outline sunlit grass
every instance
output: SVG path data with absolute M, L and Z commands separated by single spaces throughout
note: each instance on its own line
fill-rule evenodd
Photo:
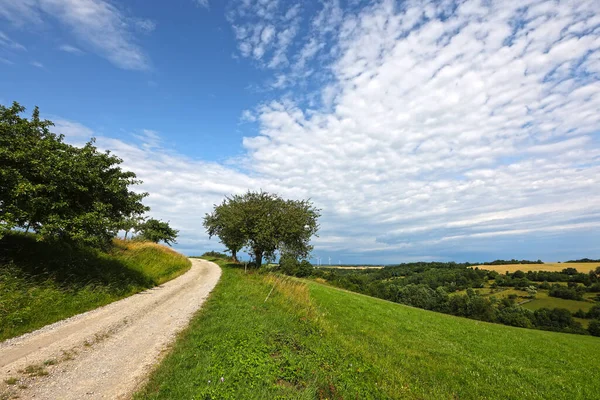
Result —
M 377 399 L 398 398 L 421 399 L 544 399 L 593 399 L 600 391 L 597 364 L 600 353 L 600 342 L 598 338 L 516 328 L 455 317 L 409 307 L 309 282 L 252 273 L 220 261 L 224 268 L 222 278 L 204 307 L 195 317 L 190 326 L 180 337 L 172 352 L 152 376 L 148 385 L 135 398 L 164 399 L 184 398 L 195 399 L 271 399 L 282 398 L 305 399 Z
M 71 316 L 109 303 L 171 279 L 186 271 L 192 265 L 186 257 L 164 246 L 150 243 L 116 240 L 113 248 L 107 252 L 55 243 L 51 244 L 37 241 L 33 235 L 11 235 L 1 239 L 0 276 L 0 341 L 19 335 Z

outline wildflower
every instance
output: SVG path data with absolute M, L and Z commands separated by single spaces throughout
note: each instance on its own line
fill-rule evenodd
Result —
M 224 382 L 224 377 L 221 377 L 220 380 L 222 382 Z

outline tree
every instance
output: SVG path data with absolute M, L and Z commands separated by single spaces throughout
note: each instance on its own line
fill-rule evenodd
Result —
M 38 107 L 34 109 L 31 120 L 19 116 L 25 109 L 16 102 L 9 108 L 0 105 L 0 235 L 16 228 L 35 231 L 42 238 L 56 238 L 96 245 L 107 244 L 116 233 L 126 218 L 143 213 L 149 209 L 140 202 L 148 193 L 134 193 L 128 187 L 141 183 L 132 172 L 122 170 L 119 166 L 123 161 L 108 152 L 98 152 L 93 139 L 81 148 L 63 142 L 63 136 L 50 133 L 51 121 L 40 119 Z
M 205 215 L 204 224 L 210 236 L 216 235 L 230 250 L 236 245 L 242 244 L 254 258 L 256 267 L 260 267 L 264 259 L 273 260 L 277 251 L 283 254 L 288 254 L 301 259 L 308 257 L 312 248 L 310 240 L 318 230 L 317 220 L 320 215 L 320 210 L 314 207 L 310 200 L 285 200 L 277 195 L 264 192 L 254 192 L 248 191 L 247 193 L 226 198 L 220 206 L 215 206 L 213 213 Z
M 138 215 L 133 215 L 124 219 L 119 228 L 124 231 L 124 239 L 127 239 L 128 234 L 131 232 L 137 232 L 144 220 L 144 216 L 140 214 Z
M 162 241 L 170 246 L 172 243 L 176 243 L 176 239 L 179 231 L 171 228 L 168 222 L 166 222 L 151 218 L 144 222 L 140 224 L 138 229 L 140 233 L 139 238 L 157 243 Z
M 215 207 L 214 211 L 210 214 L 206 214 L 204 218 L 203 224 L 208 233 L 210 238 L 216 235 L 231 253 L 233 261 L 237 263 L 237 253 L 243 248 L 247 241 L 245 235 L 240 228 L 243 223 L 243 217 L 242 208 L 238 206 L 227 198 L 223 203 Z
M 593 320 L 589 322 L 588 329 L 589 333 L 594 336 L 600 336 L 600 320 Z
M 530 299 L 535 299 L 535 298 L 537 294 L 537 288 L 533 285 L 531 285 L 527 287 L 526 290 Z

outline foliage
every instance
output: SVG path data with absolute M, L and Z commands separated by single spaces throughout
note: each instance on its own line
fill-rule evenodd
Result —
M 63 242 L 49 243 L 37 240 L 34 234 L 11 233 L 0 239 L 0 340 L 19 335 L 57 321 L 111 302 L 174 278 L 189 269 L 190 263 L 186 257 L 166 247 L 152 243 L 115 240 L 114 245 L 108 252 L 82 245 Z
M 513 293 L 499 300 L 492 296 L 482 296 L 476 291 L 492 280 L 491 288 L 512 287 L 525 291 L 529 299 L 534 299 L 538 293 L 538 286 L 529 279 L 550 279 L 568 282 L 568 286 L 556 284 L 547 288 L 571 298 L 579 298 L 586 291 L 586 287 L 579 285 L 578 281 L 583 281 L 590 285 L 597 277 L 570 271 L 542 273 L 517 271 L 500 275 L 494 272 L 471 267 L 471 264 L 443 263 L 419 263 L 401 264 L 401 265 L 374 270 L 354 270 L 320 269 L 313 272 L 313 276 L 324 279 L 329 283 L 335 286 L 396 302 L 434 311 L 490 322 L 495 322 L 515 326 L 585 334 L 586 332 L 578 321 L 573 319 L 569 310 L 563 309 L 562 304 L 549 307 L 541 307 L 537 312 L 514 305 L 518 295 Z
M 583 300 L 583 294 L 586 289 L 580 286 L 575 287 L 571 287 L 555 284 L 550 288 L 549 295 L 555 297 L 566 299 L 575 300 Z
M 165 360 L 152 375 L 148 384 L 135 398 L 140 399 L 238 399 L 253 398 L 276 399 L 511 399 L 556 399 L 595 398 L 600 390 L 600 382 L 590 377 L 600 355 L 598 339 L 587 336 L 570 336 L 536 330 L 525 330 L 464 319 L 382 301 L 310 282 L 305 285 L 292 280 L 276 279 L 269 275 L 248 273 L 232 264 L 218 261 L 223 268 L 223 275 L 210 297 Z M 273 287 L 273 292 L 266 303 L 265 298 Z
M 241 227 L 244 223 L 244 216 L 242 207 L 229 199 L 225 199 L 220 205 L 216 206 L 211 214 L 206 214 L 204 219 L 203 224 L 210 238 L 214 236 L 218 237 L 222 244 L 231 252 L 233 260 L 237 262 L 237 254 L 246 244 L 247 238 Z
M 202 254 L 202 257 L 217 258 L 225 259 L 229 259 L 230 258 L 227 254 L 215 251 L 209 251 Z
M 127 218 L 144 213 L 148 209 L 140 201 L 148 194 L 132 192 L 128 187 L 140 183 L 133 172 L 124 171 L 118 166 L 123 161 L 107 152 L 99 152 L 92 141 L 80 148 L 64 143 L 63 136 L 50 133 L 51 121 L 39 119 L 39 110 L 35 108 L 30 120 L 19 115 L 26 110 L 16 102 L 9 108 L 0 105 L 0 203 L 0 236 L 16 228 L 38 232 L 41 238 L 62 239 L 99 246 L 109 242 Z
M 592 336 L 600 336 L 600 320 L 591 320 L 588 326 L 588 330 Z
M 596 259 L 582 258 L 582 259 L 566 261 L 566 263 L 600 263 L 600 259 Z
M 229 248 L 233 256 L 241 247 L 246 247 L 249 253 L 253 256 L 257 267 L 262 265 L 263 259 L 273 260 L 277 251 L 292 254 L 298 258 L 307 258 L 312 248 L 310 241 L 311 237 L 316 234 L 318 227 L 317 220 L 321 212 L 308 200 L 285 200 L 277 195 L 264 192 L 249 192 L 226 198 L 223 203 L 215 208 L 211 214 L 205 214 L 204 225 L 210 236 L 218 236 L 223 244 Z
M 299 261 L 296 257 L 290 254 L 285 254 L 280 257 L 279 263 L 281 272 L 285 274 L 290 276 L 301 277 L 307 277 L 312 274 L 314 269 L 311 263 L 307 260 L 303 260 Z
M 519 260 L 514 259 L 510 260 L 497 260 L 490 262 L 486 262 L 481 265 L 503 265 L 522 264 L 542 264 L 544 263 L 540 260 L 535 261 L 525 260 Z
M 176 239 L 179 231 L 171 228 L 168 222 L 166 222 L 151 218 L 140 224 L 137 229 L 140 233 L 138 237 L 142 240 L 150 241 L 156 243 L 163 242 L 170 246 L 171 244 L 176 243 Z

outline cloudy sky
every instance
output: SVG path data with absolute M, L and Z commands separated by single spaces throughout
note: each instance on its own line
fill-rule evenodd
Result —
M 321 228 L 314 254 L 341 263 L 388 263 L 416 260 L 484 261 L 499 258 L 526 258 L 552 261 L 586 257 L 600 258 L 600 5 L 597 0 L 399 1 L 174 0 L 167 2 L 92 0 L 0 0 L 0 103 L 6 105 L 15 100 L 31 109 L 35 104 L 73 144 L 95 135 L 100 147 L 115 151 L 144 182 L 152 215 L 169 221 L 182 232 L 177 248 L 191 255 L 222 247 L 215 239 L 209 241 L 201 226 L 202 216 L 227 194 L 263 189 L 290 198 L 310 198 L 322 209 Z

